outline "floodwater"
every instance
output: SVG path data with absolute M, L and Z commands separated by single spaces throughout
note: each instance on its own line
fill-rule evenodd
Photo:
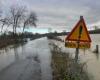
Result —
M 79 54 L 80 59 L 82 62 L 86 62 L 87 64 L 87 68 L 88 72 L 90 75 L 91 80 L 100 80 L 100 34 L 93 34 L 95 35 L 91 35 L 92 43 L 91 44 L 91 48 L 90 49 L 85 51 L 85 52 L 81 50 L 80 51 L 80 56 Z M 96 49 L 96 45 L 99 45 L 99 53 L 94 53 L 92 52 Z
M 47 38 L 42 38 L 40 39 L 28 42 L 27 44 L 19 45 L 14 45 L 7 47 L 4 49 L 0 50 L 0 80 L 52 80 L 52 70 L 50 64 L 51 66 L 51 56 Z M 91 37 L 92 40 L 91 47 L 90 49 L 84 50 L 80 49 L 80 51 L 79 58 L 80 62 L 84 63 L 84 62 L 86 63 L 87 71 L 89 74 L 90 80 L 100 80 L 100 34 L 92 34 Z M 64 47 L 64 43 L 59 42 L 55 41 L 58 45 L 62 47 L 62 50 L 71 53 L 75 54 L 75 49 L 70 48 L 66 48 Z M 95 50 L 96 46 L 96 45 L 99 45 L 99 53 L 97 54 L 92 52 Z M 73 57 L 75 56 L 73 55 L 72 55 Z M 64 37 L 63 38 L 64 40 Z
M 42 38 L 37 40 L 31 41 L 28 42 L 28 43 L 21 45 L 13 45 L 5 48 L 1 50 L 0 51 L 0 80 L 52 80 L 52 72 L 50 64 L 51 66 L 51 56 L 48 44 L 47 38 Z
M 83 63 L 86 63 L 86 71 L 88 72 L 90 79 L 91 80 L 100 80 L 100 34 L 91 34 L 90 36 L 92 41 L 91 44 L 91 48 L 86 50 L 84 50 L 80 49 L 79 56 L 79 61 Z M 76 56 L 75 55 L 75 48 L 66 48 L 64 47 L 64 43 L 60 44 L 61 43 L 56 43 L 59 44 L 62 48 L 63 46 L 63 51 L 68 52 L 72 54 L 72 57 Z M 99 45 L 99 53 L 97 54 L 92 52 L 96 49 L 96 45 Z M 65 37 L 60 37 L 63 39 L 66 37 L 64 36 Z

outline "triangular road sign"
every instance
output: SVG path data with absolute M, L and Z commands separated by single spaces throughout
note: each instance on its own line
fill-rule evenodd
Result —
M 91 39 L 87 30 L 85 22 L 82 16 L 81 16 L 79 21 L 76 25 L 71 32 L 72 33 L 68 33 L 70 34 L 66 37 L 66 41 L 74 41 L 87 42 L 91 42 Z

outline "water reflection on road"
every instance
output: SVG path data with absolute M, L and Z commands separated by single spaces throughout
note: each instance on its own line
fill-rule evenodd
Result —
M 48 43 L 47 38 L 42 38 L 44 39 L 34 40 L 36 41 L 31 41 L 26 44 L 14 45 L 8 47 L 1 50 L 0 51 L 0 80 L 27 80 L 52 80 L 52 72 L 50 64 L 51 64 L 51 52 L 50 54 Z

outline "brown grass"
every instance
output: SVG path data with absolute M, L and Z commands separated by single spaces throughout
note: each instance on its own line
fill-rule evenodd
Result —
M 19 43 L 24 43 L 24 41 L 22 40 L 8 39 L 3 39 L 5 40 L 0 40 L 0 48 L 3 48 L 7 46 Z
M 74 60 L 74 59 L 71 58 L 69 54 L 70 53 L 66 53 L 62 52 L 60 48 L 56 45 L 52 43 L 51 46 L 53 47 L 51 51 L 52 53 L 52 61 L 53 75 L 53 80 L 89 80 L 88 74 L 84 71 L 84 66 L 86 66 L 86 63 L 80 63 L 76 64 Z

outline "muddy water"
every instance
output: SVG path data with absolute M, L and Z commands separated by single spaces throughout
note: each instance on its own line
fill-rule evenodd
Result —
M 92 40 L 91 47 L 90 49 L 84 50 L 80 49 L 80 51 L 79 58 L 80 62 L 86 63 L 87 70 L 88 74 L 89 72 L 90 80 L 100 80 L 100 34 L 93 34 L 91 35 L 90 35 Z M 60 44 L 60 46 L 64 48 L 62 49 L 66 52 L 72 53 L 72 57 L 76 56 L 75 55 L 75 49 L 73 48 L 66 48 L 64 47 L 64 43 L 61 44 L 59 43 L 56 44 Z M 95 50 L 96 46 L 96 45 L 99 45 L 99 53 L 97 54 L 92 52 Z M 64 36 L 65 37 L 60 37 L 63 39 L 66 37 Z
M 85 52 L 81 50 L 80 51 L 80 60 L 87 63 L 87 68 L 88 72 L 90 75 L 91 80 L 100 80 L 100 34 L 94 34 L 96 35 L 91 35 L 92 43 L 91 44 L 91 48 L 90 49 L 85 51 Z M 92 52 L 96 49 L 96 45 L 99 45 L 99 53 L 97 54 Z
M 26 44 L 20 45 L 13 45 L 5 48 L 1 50 L 0 51 L 0 80 L 20 80 L 18 79 L 25 80 L 52 80 L 52 72 L 50 64 L 51 66 L 51 52 L 50 54 L 48 43 L 47 38 L 42 38 L 44 39 L 40 39 L 33 41 L 31 41 Z M 33 76 L 30 76 L 31 75 Z

